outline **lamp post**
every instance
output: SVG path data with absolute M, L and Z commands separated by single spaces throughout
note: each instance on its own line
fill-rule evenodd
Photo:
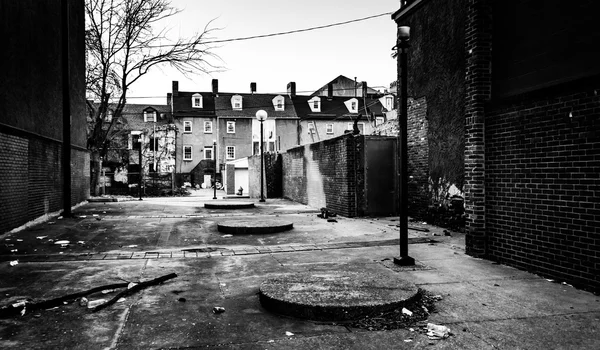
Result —
M 142 148 L 143 144 L 142 141 L 142 137 L 140 134 L 139 141 L 139 177 L 138 184 L 139 192 L 138 190 L 139 195 L 139 199 L 141 202 L 142 198 L 142 185 L 143 181 L 142 177 L 143 175 Z
M 407 61 L 407 51 L 409 46 L 410 32 L 410 27 L 404 26 L 398 27 L 398 37 L 397 48 L 399 52 L 398 69 L 398 80 L 400 84 L 399 119 L 398 147 L 399 167 L 399 186 L 398 197 L 399 201 L 400 245 L 400 256 L 394 259 L 394 263 L 398 265 L 407 266 L 414 265 L 416 260 L 408 255 L 408 173 L 407 168 L 408 164 L 407 139 Z
M 216 177 L 217 171 L 217 145 L 216 140 L 213 140 L 213 151 L 215 160 L 214 173 L 213 178 L 214 176 L 213 184 L 214 190 L 214 194 L 213 199 L 217 199 L 216 195 L 217 187 L 217 181 Z
M 263 182 L 264 174 L 263 176 L 264 162 L 264 155 L 263 138 L 264 140 L 263 133 L 263 123 L 267 118 L 268 117 L 267 112 L 263 110 L 260 110 L 256 112 L 256 117 L 260 122 L 260 144 L 261 166 L 261 176 L 260 180 L 261 192 L 261 197 L 259 201 L 261 202 L 265 202 L 264 193 L 264 186 Z

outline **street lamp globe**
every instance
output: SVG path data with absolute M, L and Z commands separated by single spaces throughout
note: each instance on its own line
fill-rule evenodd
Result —
M 406 40 L 410 39 L 410 27 L 408 26 L 400 26 L 398 29 L 398 39 L 402 40 Z
M 261 109 L 262 110 L 257 111 L 256 114 L 256 118 L 261 122 L 265 121 L 267 119 L 268 115 L 266 111 Z

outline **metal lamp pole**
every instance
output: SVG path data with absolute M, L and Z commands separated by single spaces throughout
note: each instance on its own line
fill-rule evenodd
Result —
M 264 178 L 263 170 L 264 168 L 264 160 L 263 131 L 263 123 L 267 118 L 268 117 L 267 112 L 263 110 L 259 110 L 256 114 L 256 118 L 260 121 L 260 143 L 261 165 L 261 177 L 260 181 L 261 191 L 261 197 L 259 201 L 260 202 L 265 202 L 264 193 L 264 182 L 263 184 Z
M 407 266 L 414 265 L 416 260 L 408 255 L 408 176 L 407 127 L 407 108 L 407 51 L 409 46 L 410 32 L 410 27 L 404 26 L 398 28 L 398 41 L 397 46 L 399 53 L 398 79 L 400 83 L 400 105 L 398 144 L 399 168 L 399 197 L 400 249 L 400 257 L 394 259 L 394 263 L 398 265 Z
M 217 145 L 216 140 L 214 140 L 213 143 L 213 149 L 215 160 L 214 173 L 213 177 L 214 177 L 213 183 L 214 187 L 214 194 L 213 199 L 217 199 L 216 193 L 217 189 L 217 184 L 216 186 L 217 181 L 216 177 L 217 171 L 217 147 L 216 149 Z
M 143 144 L 142 143 L 142 137 L 140 134 L 139 143 L 139 179 L 138 183 L 139 193 L 139 199 L 141 202 L 142 198 L 142 184 L 143 180 L 142 178 L 143 174 L 142 149 Z

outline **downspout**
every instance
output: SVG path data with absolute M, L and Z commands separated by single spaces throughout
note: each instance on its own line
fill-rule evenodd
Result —
M 70 49 L 69 40 L 69 0 L 61 0 L 62 28 L 62 97 L 63 111 L 62 115 L 63 127 L 62 162 L 63 184 L 63 217 L 67 217 L 72 215 L 71 210 L 71 194 L 72 190 L 71 183 L 71 108 L 70 104 L 71 100 L 70 91 L 70 69 L 69 53 Z

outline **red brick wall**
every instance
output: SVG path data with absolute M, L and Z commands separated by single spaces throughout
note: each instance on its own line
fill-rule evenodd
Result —
M 427 101 L 425 97 L 421 97 L 420 99 L 408 99 L 408 118 L 407 122 L 408 138 L 408 173 L 409 177 L 408 184 L 408 205 L 409 215 L 414 218 L 423 219 L 427 217 L 430 200 L 429 185 L 429 142 L 428 137 L 429 123 L 427 117 Z
M 485 189 L 486 193 L 486 229 L 488 237 L 488 256 L 501 262 L 575 284 L 600 289 L 600 84 L 596 84 L 582 90 L 577 83 L 578 91 L 564 92 L 563 86 L 551 91 L 544 91 L 536 96 L 523 96 L 518 100 L 495 107 L 485 118 L 486 159 Z

